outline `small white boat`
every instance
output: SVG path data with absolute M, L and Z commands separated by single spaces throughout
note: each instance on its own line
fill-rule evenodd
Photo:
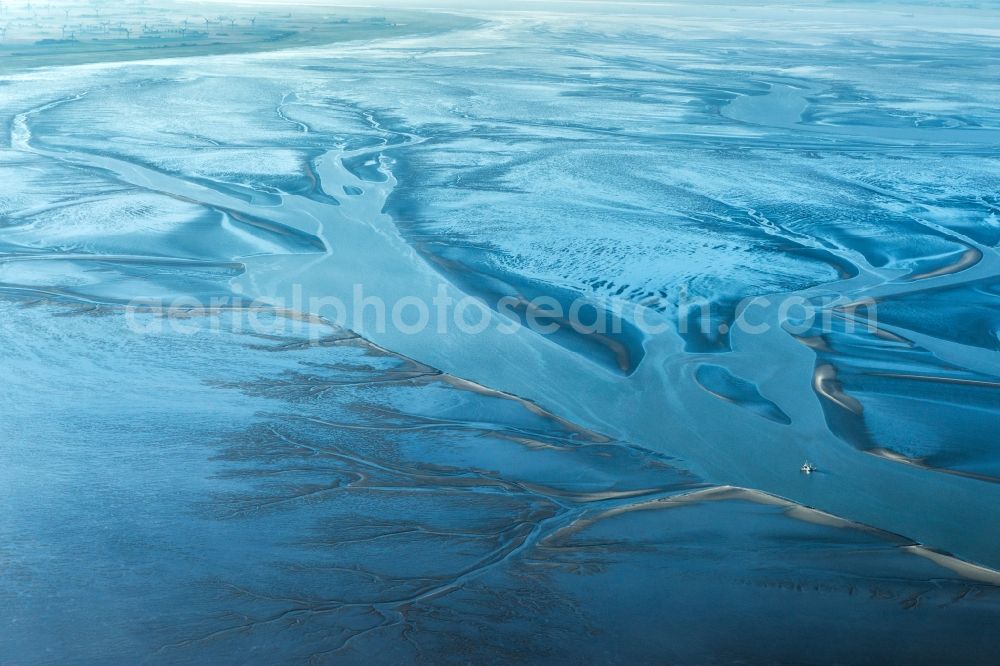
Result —
M 806 474 L 810 474 L 817 470 L 808 460 L 801 466 L 800 470 Z

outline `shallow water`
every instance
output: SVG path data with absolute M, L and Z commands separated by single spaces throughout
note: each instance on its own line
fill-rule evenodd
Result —
M 9 130 L 0 153 L 0 316 L 2 322 L 0 580 L 0 661 L 496 661 L 879 663 L 891 661 L 989 663 L 998 646 L 989 628 L 1000 618 L 1000 454 L 994 445 L 1000 424 L 998 62 L 993 36 L 1000 14 L 987 8 L 807 5 L 794 14 L 743 7 L 616 6 L 597 3 L 451 16 L 423 13 L 408 36 L 246 54 L 246 34 L 183 58 L 71 65 L 47 44 L 27 45 L 47 67 L 25 70 L 23 53 L 0 78 L 0 115 Z M 565 308 L 586 298 L 586 321 L 624 311 L 620 329 L 595 334 L 557 318 L 550 334 L 508 326 L 541 296 Z M 359 290 L 382 302 L 484 299 L 461 320 L 431 307 L 424 326 L 385 326 L 375 307 L 356 308 Z

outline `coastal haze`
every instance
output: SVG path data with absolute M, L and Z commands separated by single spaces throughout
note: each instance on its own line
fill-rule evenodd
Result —
M 649 663 L 992 663 L 1000 617 L 1000 306 L 1000 11 L 986 4 L 914 3 L 518 3 L 406 2 L 350 7 L 316 3 L 10 3 L 0 5 L 0 361 L 0 608 L 0 662 L 489 662 L 501 660 Z

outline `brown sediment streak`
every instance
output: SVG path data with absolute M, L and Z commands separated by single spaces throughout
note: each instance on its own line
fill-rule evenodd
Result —
M 631 356 L 627 348 L 621 343 L 608 336 L 595 331 L 591 331 L 564 317 L 554 317 L 547 315 L 545 311 L 541 311 L 522 295 L 516 294 L 517 306 L 522 307 L 529 316 L 544 316 L 549 319 L 563 330 L 569 329 L 580 335 L 591 339 L 605 347 L 614 355 L 619 370 L 624 373 L 628 373 L 632 364 Z
M 493 282 L 501 284 L 512 291 L 503 297 L 513 300 L 512 307 L 529 315 L 533 314 L 548 320 L 564 331 L 569 331 L 603 346 L 614 356 L 616 365 L 619 371 L 628 374 L 633 368 L 633 358 L 627 346 L 610 336 L 563 317 L 555 317 L 545 311 L 533 306 L 531 301 L 500 278 L 478 274 L 462 262 L 437 255 L 428 249 L 428 242 L 415 242 L 414 245 L 425 259 L 445 271 L 450 270 L 480 277 L 489 277 Z
M 910 281 L 915 281 L 952 274 L 969 268 L 975 265 L 983 259 L 983 254 L 978 248 L 970 247 L 962 253 L 958 260 L 950 264 L 931 271 L 909 276 L 906 279 Z
M 223 205 L 208 203 L 186 195 L 155 189 L 156 193 L 185 203 L 208 208 L 231 218 L 237 222 L 273 233 L 280 236 L 303 239 L 318 250 L 324 252 L 328 250 L 322 239 L 310 233 L 302 231 L 281 223 L 248 214 Z
M 709 394 L 718 399 L 728 403 L 740 406 L 744 405 L 730 397 L 717 392 L 705 387 L 702 383 L 695 379 L 695 383 L 701 388 Z
M 780 507 L 784 509 L 785 515 L 798 520 L 831 527 L 858 529 L 877 534 L 884 539 L 898 543 L 913 544 L 914 542 L 899 535 L 874 527 L 847 519 L 758 490 L 732 486 L 721 486 L 714 492 L 705 492 L 692 499 L 699 501 L 719 501 L 742 500 L 764 505 Z
M 1000 586 L 1000 571 L 995 570 L 965 561 L 946 553 L 939 552 L 921 545 L 917 544 L 902 547 L 904 550 L 925 558 L 953 572 L 966 579 L 995 586 Z
M 662 488 L 649 488 L 614 491 L 616 490 L 588 492 L 583 493 L 563 490 L 547 486 L 522 482 L 520 485 L 532 492 L 574 501 L 579 503 L 600 502 L 611 500 L 629 499 L 660 494 L 666 491 Z
M 777 503 L 787 507 L 786 515 L 797 519 L 835 527 L 858 529 L 878 535 L 882 539 L 896 543 L 903 550 L 925 558 L 953 572 L 966 579 L 1000 587 L 1000 571 L 968 562 L 950 554 L 935 550 L 898 534 L 846 519 L 758 491 L 741 489 L 745 493 L 740 497 L 756 502 L 761 497 L 768 498 L 765 503 L 772 504 Z
M 555 538 L 577 532 L 601 520 L 636 511 L 666 509 L 713 501 L 748 501 L 758 504 L 783 508 L 785 514 L 792 518 L 827 526 L 842 528 L 848 527 L 876 533 L 895 542 L 913 544 L 912 541 L 891 533 L 798 504 L 778 496 L 752 489 L 726 485 L 703 488 L 689 492 L 658 497 L 640 502 L 612 508 L 595 515 L 581 517 L 572 523 L 553 533 L 549 538 Z
M 231 209 L 227 209 L 220 207 L 215 207 L 219 210 L 224 212 L 236 221 L 247 225 L 259 228 L 280 235 L 291 237 L 303 238 L 313 247 L 320 251 L 326 252 L 328 248 L 322 239 L 312 234 L 294 229 L 286 225 L 257 217 L 251 216 Z
M 531 413 L 551 421 L 573 433 L 578 435 L 593 443 L 609 443 L 613 441 L 610 437 L 588 429 L 555 414 L 543 408 L 535 402 L 507 392 L 485 386 L 473 381 L 442 372 L 407 356 L 387 349 L 355 333 L 358 342 L 364 345 L 368 349 L 403 360 L 417 367 L 424 368 L 432 375 L 428 381 L 437 381 L 442 382 L 460 390 L 464 390 L 485 396 L 515 401 Z
M 843 321 L 848 321 L 854 324 L 862 326 L 867 331 L 879 338 L 890 341 L 911 346 L 915 346 L 911 340 L 883 328 L 879 327 L 873 317 L 867 317 L 860 320 L 854 312 L 857 308 L 864 306 L 874 306 L 878 302 L 874 299 L 870 299 L 839 306 L 833 308 L 834 313 Z
M 714 397 L 725 402 L 736 405 L 743 405 L 733 398 L 707 386 L 700 380 L 699 381 L 697 370 L 707 366 L 699 366 L 692 375 L 692 379 L 697 386 Z
M 686 493 L 658 497 L 631 504 L 611 508 L 596 514 L 581 516 L 569 524 L 553 532 L 541 541 L 548 542 L 574 534 L 602 520 L 624 514 L 639 511 L 673 508 L 716 498 L 715 495 L 723 495 L 722 499 L 727 499 L 726 494 L 735 488 L 727 486 L 713 486 Z
M 439 381 L 459 389 L 485 396 L 515 401 L 531 413 L 554 422 L 559 425 L 593 443 L 608 443 L 614 441 L 610 437 L 583 427 L 559 416 L 543 408 L 534 402 L 507 392 L 494 389 L 472 381 L 443 372 L 407 356 L 387 349 L 348 329 L 340 327 L 320 317 L 316 317 L 322 323 L 340 330 L 353 334 L 352 340 L 371 351 L 400 359 L 427 372 L 427 381 Z
M 610 437 L 586 428 L 546 410 L 536 403 L 516 395 L 484 386 L 469 380 L 444 373 L 437 376 L 436 379 L 460 389 L 467 390 L 482 395 L 501 398 L 515 401 L 530 412 L 554 422 L 572 432 L 586 438 L 589 442 L 602 443 L 608 443 L 614 441 Z
M 865 452 L 875 456 L 885 458 L 893 461 L 925 468 L 927 467 L 921 459 L 909 457 L 888 449 L 880 447 L 866 450 Z
M 1000 388 L 1000 382 L 994 381 L 930 375 L 900 373 L 884 372 L 868 372 L 867 375 L 871 376 L 904 379 L 917 381 L 942 383 L 989 388 Z
M 714 486 L 695 491 L 647 500 L 638 503 L 616 507 L 591 516 L 582 516 L 542 540 L 546 542 L 570 535 L 592 525 L 601 520 L 634 511 L 673 508 L 711 501 L 748 501 L 758 504 L 784 508 L 783 514 L 794 519 L 828 527 L 854 529 L 869 533 L 908 552 L 925 558 L 965 579 L 1000 587 L 1000 571 L 965 561 L 953 555 L 932 549 L 904 536 L 875 527 L 844 518 L 761 491 L 735 486 Z
M 268 313 L 287 318 L 330 328 L 334 334 L 316 342 L 335 344 L 357 344 L 372 352 L 397 358 L 408 363 L 413 367 L 426 372 L 426 381 L 440 381 L 461 390 L 465 390 L 485 396 L 515 401 L 531 413 L 553 422 L 589 443 L 611 443 L 613 439 L 603 434 L 583 427 L 549 411 L 534 402 L 513 394 L 488 387 L 475 382 L 442 372 L 407 356 L 388 350 L 347 328 L 338 325 L 321 316 L 302 311 L 261 304 L 241 304 L 210 306 L 196 306 L 188 308 L 169 308 L 157 303 L 110 303 L 88 299 L 83 301 L 88 305 L 104 307 L 112 311 L 126 309 L 139 313 L 154 314 L 174 318 L 191 318 L 227 312 L 245 312 Z M 78 304 L 82 299 L 70 293 L 46 292 L 33 288 L 25 288 L 33 293 L 72 298 Z M 59 305 L 58 301 L 53 301 L 53 305 Z
M 875 335 L 880 338 L 894 342 L 914 346 L 914 343 L 910 340 L 892 332 L 877 326 L 872 323 L 869 330 Z
M 316 191 L 320 189 L 320 183 L 314 167 L 314 161 L 310 159 L 304 161 L 302 168 L 303 175 L 310 184 L 310 191 Z
M 831 352 L 832 350 L 829 346 L 826 340 L 821 334 L 817 336 L 793 336 L 797 341 L 813 350 L 827 352 Z
M 535 438 L 503 432 L 497 432 L 493 435 L 500 439 L 513 442 L 529 449 L 540 450 L 550 450 L 564 452 L 575 451 L 578 447 L 571 445 L 561 443 L 545 441 Z
M 836 369 L 831 364 L 824 364 L 816 367 L 813 377 L 813 387 L 817 393 L 837 405 L 859 416 L 863 413 L 863 407 L 859 401 L 844 392 L 841 384 L 837 379 Z
M 942 473 L 992 483 L 1000 483 L 1000 477 L 979 473 L 933 466 L 926 463 L 923 459 L 910 457 L 882 447 L 878 447 L 865 450 L 865 453 L 896 462 L 908 465 L 929 471 Z
M 394 357 L 406 362 L 426 373 L 425 381 L 439 381 L 455 388 L 485 396 L 514 401 L 531 413 L 551 421 L 592 443 L 609 443 L 613 441 L 610 437 L 586 428 L 546 410 L 534 402 L 513 394 L 488 387 L 472 381 L 443 372 L 402 354 L 387 349 L 348 329 L 340 327 L 318 316 L 296 313 L 302 316 L 313 317 L 317 322 L 330 326 L 351 336 L 349 339 L 377 353 Z
M 839 312 L 853 315 L 855 310 L 861 307 L 865 307 L 877 304 L 877 299 L 873 298 L 866 298 L 839 305 L 834 306 L 832 310 Z

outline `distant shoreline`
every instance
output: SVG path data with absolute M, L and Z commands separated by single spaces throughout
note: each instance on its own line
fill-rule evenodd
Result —
M 311 7 L 252 30 L 245 28 L 237 35 L 228 34 L 220 23 L 216 32 L 196 31 L 182 35 L 145 34 L 127 39 L 111 38 L 60 39 L 50 37 L 29 41 L 0 43 L 0 73 L 7 74 L 50 67 L 191 57 L 259 53 L 294 48 L 379 39 L 425 35 L 473 27 L 481 21 L 455 14 L 424 11 L 380 12 L 379 17 L 385 21 L 372 21 L 369 12 L 361 13 L 360 8 L 337 8 L 337 21 Z

